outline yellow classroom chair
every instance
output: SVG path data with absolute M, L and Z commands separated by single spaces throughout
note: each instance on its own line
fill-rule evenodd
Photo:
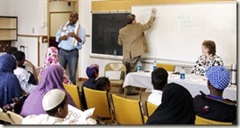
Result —
M 155 111 L 158 106 L 147 101 L 145 103 L 147 115 L 147 117 L 150 117 L 154 111 Z
M 131 125 L 140 125 L 144 124 L 144 120 L 143 113 L 140 100 L 135 100 L 129 99 L 119 96 L 115 94 L 112 94 L 112 98 L 114 109 L 115 118 L 118 124 Z
M 111 62 L 107 64 L 106 64 L 104 68 L 104 76 L 109 77 L 110 83 L 111 83 L 111 87 L 119 87 L 119 92 L 122 90 L 120 90 L 124 82 L 124 79 L 126 75 L 126 66 L 122 63 Z M 121 76 L 120 74 L 119 79 L 112 79 L 111 77 L 107 76 L 107 72 L 110 72 L 108 71 L 117 72 L 121 72 Z
M 79 91 L 79 87 L 75 85 L 65 84 L 63 84 L 64 87 L 69 94 L 72 98 L 74 102 L 75 103 L 77 108 L 81 110 L 82 110 L 82 106 Z
M 86 99 L 86 103 L 88 108 L 95 108 L 95 110 L 93 114 L 93 118 L 98 119 L 111 119 L 112 117 L 110 109 L 110 105 L 109 103 L 107 91 L 101 91 L 92 89 L 85 87 L 83 87 L 84 91 L 85 99 Z
M 226 122 L 216 121 L 201 117 L 197 115 L 196 114 L 195 125 L 232 125 L 232 123 L 230 122 Z
M 169 64 L 157 63 L 157 67 L 159 68 L 160 67 L 164 68 L 166 71 L 174 72 L 175 68 L 175 66 L 171 64 Z

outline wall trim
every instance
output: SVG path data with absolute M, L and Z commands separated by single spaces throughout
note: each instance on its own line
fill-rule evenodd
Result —
M 48 36 L 46 35 L 33 35 L 23 34 L 19 34 L 16 36 L 23 37 L 33 37 L 38 38 L 44 36 Z

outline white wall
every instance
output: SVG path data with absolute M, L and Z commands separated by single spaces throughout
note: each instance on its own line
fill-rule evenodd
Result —
M 18 16 L 19 18 L 19 34 L 40 35 L 47 35 L 47 0 L 0 0 L 0 15 L 4 14 L 9 15 Z M 95 63 L 99 64 L 100 68 L 100 76 L 104 75 L 103 74 L 104 66 L 109 62 L 121 62 L 121 60 L 99 59 L 90 57 L 91 53 L 91 27 L 92 20 L 91 7 L 91 2 L 95 0 L 79 0 L 79 11 L 80 23 L 86 30 L 86 34 L 90 36 L 90 37 L 87 37 L 87 41 L 83 47 L 79 52 L 80 54 L 78 70 L 79 68 L 79 77 L 87 78 L 85 71 L 86 67 L 93 63 Z M 27 45 L 29 51 L 31 50 L 32 53 L 28 55 L 29 60 L 36 64 L 37 58 L 36 60 L 37 54 L 37 42 L 33 41 L 34 42 L 30 42 L 28 41 L 33 39 L 18 38 L 20 40 L 15 43 L 16 47 L 22 45 L 20 44 Z M 41 51 L 45 53 L 46 45 L 47 44 L 41 44 L 40 47 Z M 151 69 L 151 64 L 147 64 L 143 66 L 147 69 Z M 32 33 L 32 28 L 34 28 L 34 33 Z M 43 58 L 43 54 L 41 54 L 41 59 Z M 153 60 L 149 60 L 148 62 L 153 62 Z M 164 63 L 168 63 L 170 62 L 166 62 Z
M 18 41 L 17 42 L 13 42 L 12 45 L 18 47 L 19 49 L 21 45 L 26 47 L 25 48 L 23 51 L 25 52 L 26 58 L 26 59 L 31 61 L 33 64 L 34 65 L 36 66 L 37 64 L 37 58 L 38 60 L 37 56 L 38 56 L 36 52 L 36 49 L 38 49 L 37 46 L 37 38 L 30 38 L 22 37 L 18 37 Z M 20 48 L 19 50 L 21 50 Z
M 145 58 L 155 58 L 158 60 L 164 60 L 180 62 L 190 63 L 194 64 L 198 56 L 202 54 L 201 49 L 201 45 L 203 41 L 207 39 L 214 40 L 216 43 L 216 54 L 220 56 L 223 60 L 225 66 L 229 66 L 232 64 L 236 64 L 236 4 L 235 0 L 230 2 L 212 2 L 206 3 L 184 4 L 155 5 L 154 7 L 158 10 L 156 15 L 156 19 L 153 26 L 150 30 L 146 31 L 146 36 L 148 41 L 149 47 L 149 53 L 144 55 Z M 141 5 L 142 6 L 132 6 L 131 10 L 136 16 L 138 22 L 145 23 L 148 21 L 152 6 L 146 5 L 145 6 Z
M 17 16 L 18 18 L 18 34 L 21 35 L 27 35 L 25 36 L 20 36 L 18 37 L 18 41 L 13 42 L 12 45 L 18 47 L 18 49 L 20 49 L 20 45 L 25 46 L 27 51 L 25 52 L 28 60 L 30 60 L 36 67 L 38 64 L 38 46 L 37 48 L 38 43 L 37 36 L 42 35 L 47 35 L 47 0 L 1 0 L 1 10 L 3 10 L 1 14 L 9 16 Z M 46 43 L 44 44 L 40 44 L 43 48 L 39 51 L 41 55 L 44 47 L 46 49 L 47 44 Z M 34 36 L 32 37 L 26 37 L 28 36 Z
M 83 48 L 80 52 L 81 53 L 80 60 L 80 66 L 79 64 L 80 69 L 79 76 L 82 77 L 86 78 L 85 71 L 86 67 L 90 64 L 92 63 L 96 63 L 100 65 L 100 76 L 103 75 L 104 65 L 109 62 L 114 61 L 121 62 L 121 60 L 100 59 L 92 58 L 90 57 L 91 53 L 91 26 L 92 21 L 91 6 L 91 2 L 95 0 L 80 0 L 81 2 L 79 3 L 80 21 L 82 26 L 86 29 L 86 33 L 89 34 L 90 34 L 90 37 L 87 37 L 87 41 Z M 158 62 L 162 63 L 166 63 L 173 64 L 179 66 L 191 67 L 195 64 L 193 63 L 186 63 L 182 62 L 172 61 L 159 60 Z M 152 68 L 152 64 L 153 60 L 144 60 L 144 62 L 148 62 L 142 66 L 147 70 L 151 70 Z M 226 68 L 230 68 L 228 64 Z M 239 36 L 237 37 L 240 37 L 240 35 L 238 32 Z M 239 16 L 239 13 L 238 14 Z M 196 57 L 197 59 L 197 56 Z
M 123 57 L 119 57 L 116 59 L 106 59 L 109 58 L 110 56 L 109 57 L 103 56 L 102 58 L 104 59 L 94 58 L 89 57 L 95 55 L 91 55 L 91 40 L 92 22 L 91 3 L 93 1 L 97 1 L 95 0 L 80 0 L 79 4 L 79 8 L 80 22 L 82 26 L 86 29 L 86 34 L 90 35 L 90 37 L 87 37 L 87 40 L 82 49 L 83 50 L 80 50 L 79 69 L 79 77 L 87 78 L 85 71 L 86 67 L 93 63 L 99 64 L 100 68 L 100 74 L 98 75 L 103 76 L 104 74 L 104 67 L 107 63 L 112 62 L 122 62 L 121 59 Z M 143 61 L 148 63 L 142 65 L 145 70 L 152 70 L 152 66 L 153 60 L 145 60 Z M 166 63 L 172 63 L 176 64 L 176 62 L 171 62 L 159 61 L 157 62 Z M 191 66 L 193 66 L 188 64 L 182 63 L 178 63 L 180 65 Z
M 6 0 L 0 0 L 0 16 L 8 16 L 9 15 L 9 11 L 8 11 L 10 3 L 9 5 L 9 2 Z
M 24 35 L 47 35 L 47 0 L 9 0 L 5 1 L 6 0 L 0 0 L 2 6 L 2 1 L 4 1 L 4 5 L 7 8 L 1 8 L 1 9 L 1 15 L 3 12 L 7 14 L 5 15 L 18 16 L 18 21 L 19 29 L 18 33 Z M 80 22 L 82 26 L 86 29 L 86 32 L 90 37 L 87 37 L 87 39 L 86 43 L 83 47 L 79 52 L 80 54 L 78 70 L 79 68 L 79 77 L 87 78 L 86 75 L 85 71 L 86 67 L 93 63 L 95 63 L 99 64 L 100 68 L 100 77 L 101 75 L 102 77 L 105 64 L 115 60 L 100 59 L 90 58 L 91 48 L 91 24 L 92 19 L 91 8 L 91 1 L 93 0 L 79 0 L 79 12 Z M 18 41 L 13 43 L 13 46 L 17 46 L 18 48 L 22 45 L 26 46 L 27 53 L 26 53 L 29 60 L 36 66 L 37 64 L 37 44 L 36 40 L 32 38 L 20 37 Z M 46 44 L 40 44 L 41 55 L 40 56 L 40 66 L 42 66 L 45 50 L 47 48 Z M 9 7 L 6 6 L 8 5 Z M 117 61 L 120 62 L 122 61 Z
M 10 15 L 17 16 L 18 16 L 18 33 L 21 34 L 32 35 L 36 35 L 47 34 L 47 0 L 8 0 L 10 4 L 10 9 L 8 10 L 10 13 Z
M 116 62 L 122 62 L 120 61 L 115 60 L 103 59 L 92 58 L 90 57 L 91 53 L 91 33 L 92 26 L 91 28 L 92 22 L 91 4 L 91 2 L 94 0 L 80 0 L 79 3 L 79 15 L 80 19 L 79 19 L 82 26 L 83 27 L 86 29 L 86 34 L 89 35 L 90 35 L 90 37 L 87 37 L 87 40 L 82 49 L 81 51 L 80 49 L 79 69 L 79 77 L 87 78 L 85 71 L 86 67 L 94 63 L 99 64 L 100 69 L 99 72 L 99 76 L 103 76 L 104 72 L 104 66 L 108 63 L 113 61 Z

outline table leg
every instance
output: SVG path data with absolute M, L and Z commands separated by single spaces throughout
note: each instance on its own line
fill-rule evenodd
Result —
M 124 98 L 126 98 L 127 88 L 128 87 L 124 87 Z

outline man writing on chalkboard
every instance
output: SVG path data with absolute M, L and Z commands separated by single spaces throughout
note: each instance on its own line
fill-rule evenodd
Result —
M 155 20 L 156 12 L 157 11 L 154 7 L 153 9 L 152 7 L 151 16 L 148 22 L 144 24 L 138 23 L 137 22 L 134 14 L 131 14 L 127 16 L 127 25 L 119 30 L 118 44 L 122 46 L 123 46 L 123 62 L 125 65 L 127 69 L 127 73 L 137 71 L 137 62 L 140 61 L 142 55 L 148 51 L 148 47 L 146 38 L 144 32 L 145 31 L 151 28 Z M 139 93 L 133 93 L 133 88 L 128 88 L 128 90 L 127 94 L 130 95 L 134 95 Z
M 59 48 L 59 62 L 65 70 L 68 63 L 70 78 L 71 82 L 76 85 L 76 72 L 78 64 L 78 60 L 79 56 L 78 50 L 81 49 L 86 40 L 86 36 L 85 31 L 80 25 L 78 21 L 78 14 L 76 11 L 72 11 L 69 18 L 69 21 L 62 25 L 59 29 L 56 35 L 56 42 L 59 42 L 58 46 Z

